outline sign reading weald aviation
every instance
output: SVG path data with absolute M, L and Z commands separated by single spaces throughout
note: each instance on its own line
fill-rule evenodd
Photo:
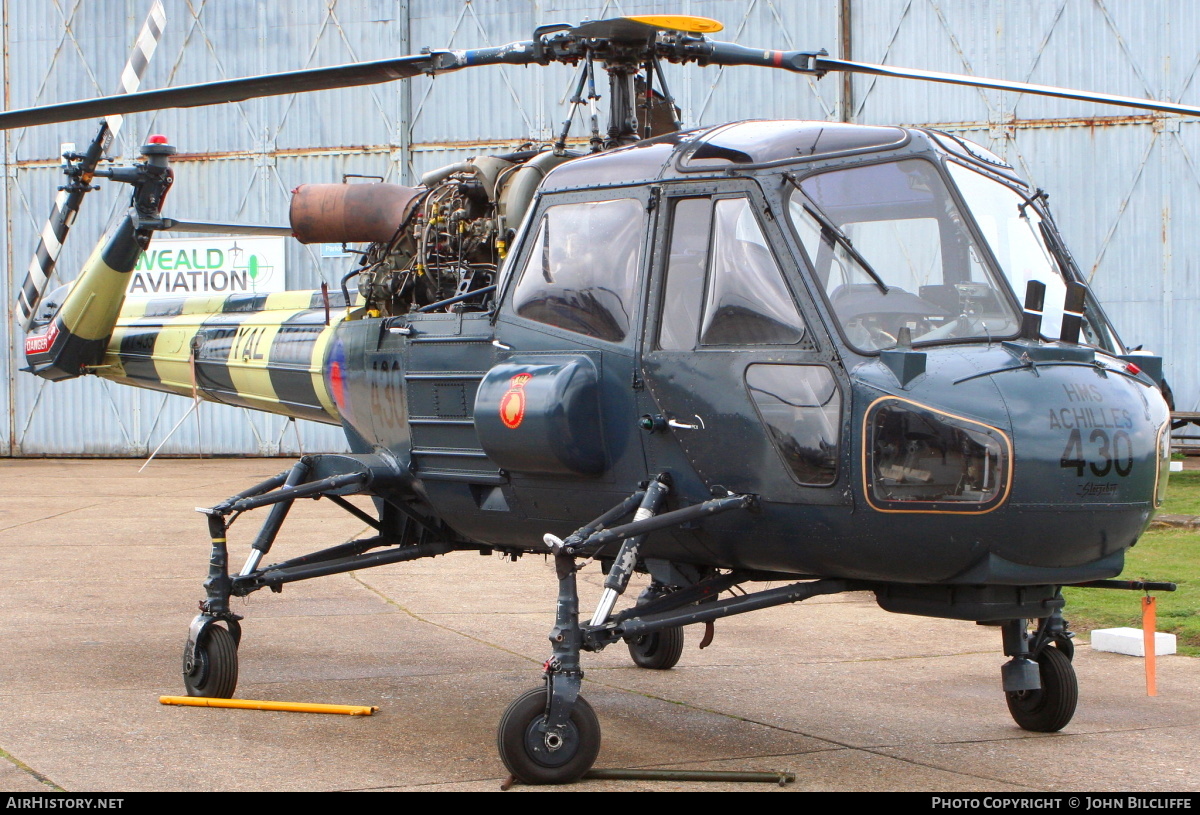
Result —
M 280 292 L 285 290 L 285 237 L 252 237 L 242 236 L 193 239 L 155 239 L 135 265 L 127 291 L 127 297 L 175 297 L 195 295 Z

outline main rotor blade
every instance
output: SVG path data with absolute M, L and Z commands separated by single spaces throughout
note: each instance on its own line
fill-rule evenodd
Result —
M 440 53 L 414 55 L 391 59 L 196 84 L 9 111 L 0 112 L 0 130 L 152 110 L 210 105 L 270 96 L 382 83 L 411 77 L 424 72 L 442 69 Z
M 841 71 L 936 82 L 1070 99 L 1186 115 L 1200 115 L 1200 107 L 1184 105 L 1150 99 L 1120 96 L 1051 86 L 991 79 L 964 75 L 920 70 L 820 57 L 813 61 L 813 67 L 818 71 Z

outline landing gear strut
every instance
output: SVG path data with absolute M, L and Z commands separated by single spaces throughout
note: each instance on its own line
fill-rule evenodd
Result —
M 201 604 L 201 613 L 193 620 L 183 652 L 182 670 L 184 684 L 189 697 L 232 698 L 238 679 L 238 666 L 237 651 L 241 635 L 240 618 L 229 609 L 230 587 L 225 518 L 220 514 L 209 510 L 206 514 L 212 545 L 208 578 L 205 582 L 207 597 Z M 218 622 L 225 622 L 223 628 Z
M 560 550 L 554 554 L 559 586 L 556 624 L 550 635 L 554 653 L 545 666 L 545 687 L 532 690 L 517 698 L 503 713 L 497 735 L 497 745 L 503 762 L 511 774 L 523 782 L 533 784 L 562 784 L 577 780 L 592 766 L 600 750 L 600 729 L 598 720 L 590 705 L 579 694 L 583 673 L 580 667 L 581 633 L 578 618 L 578 595 L 574 557 Z
M 625 640 L 639 666 L 661 669 L 672 667 L 678 660 L 684 626 L 772 606 L 796 602 L 818 595 L 845 592 L 850 583 L 839 580 L 813 580 L 717 602 L 720 592 L 756 576 L 748 573 L 716 574 L 691 586 L 642 598 L 633 608 L 613 613 L 615 601 L 625 589 L 638 560 L 638 547 L 650 532 L 720 513 L 755 506 L 753 495 L 730 495 L 659 515 L 670 481 L 661 475 L 613 509 L 564 540 L 546 536 L 554 558 L 559 587 L 555 626 L 549 635 L 554 651 L 545 665 L 545 687 L 526 692 L 507 708 L 498 727 L 497 742 L 502 761 L 517 780 L 534 784 L 562 784 L 576 780 L 590 769 L 600 749 L 600 728 L 593 710 L 579 694 L 583 678 L 580 651 L 596 651 Z M 605 590 L 589 624 L 579 624 L 576 557 L 592 557 L 604 546 L 619 541 L 623 542 L 605 579 Z M 624 526 L 605 527 L 638 508 L 633 522 Z
M 241 639 L 240 616 L 231 611 L 231 597 L 245 596 L 266 587 L 278 593 L 286 583 L 449 553 L 460 546 L 442 529 L 407 503 L 403 490 L 405 476 L 390 460 L 374 455 L 330 455 L 304 456 L 291 468 L 201 512 L 206 516 L 212 545 L 204 598 L 200 604 L 200 612 L 192 621 L 183 653 L 182 672 L 187 695 L 231 699 L 238 681 L 238 649 Z M 325 498 L 376 530 L 379 535 L 347 542 L 275 564 L 262 565 L 297 498 Z M 226 533 L 228 527 L 240 513 L 260 507 L 271 507 L 251 546 L 250 555 L 239 573 L 230 573 Z M 345 495 L 370 494 L 381 508 L 377 519 L 346 500 Z
M 1002 624 L 1005 652 L 1014 658 L 1004 668 L 1003 675 L 1007 706 L 1014 720 L 1021 728 L 1036 732 L 1058 732 L 1070 722 L 1076 709 L 1078 698 L 1078 683 L 1071 659 L 1075 650 L 1060 612 L 1056 610 L 1050 617 L 1039 620 L 1036 630 L 1031 634 L 1024 619 L 1008 621 Z

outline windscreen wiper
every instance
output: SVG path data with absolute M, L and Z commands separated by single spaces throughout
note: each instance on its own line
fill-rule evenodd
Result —
M 1072 265 L 1069 261 L 1065 248 L 1054 231 L 1049 228 L 1045 220 L 1039 220 L 1038 226 L 1041 234 L 1056 262 L 1064 279 L 1071 280 L 1076 277 L 1072 272 Z
M 866 259 L 854 246 L 851 240 L 803 189 L 792 173 L 785 173 L 785 177 L 795 188 L 805 200 L 803 207 L 822 227 L 823 232 L 832 236 L 836 241 L 842 245 L 851 256 L 873 280 L 883 294 L 887 294 L 891 290 Z

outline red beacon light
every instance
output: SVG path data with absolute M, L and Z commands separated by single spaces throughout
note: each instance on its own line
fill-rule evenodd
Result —
M 159 134 L 152 134 L 147 140 L 147 144 L 168 144 L 168 139 L 165 135 Z
M 1127 370 L 1132 374 L 1136 375 L 1141 373 L 1141 367 L 1132 362 L 1128 362 L 1126 365 Z

